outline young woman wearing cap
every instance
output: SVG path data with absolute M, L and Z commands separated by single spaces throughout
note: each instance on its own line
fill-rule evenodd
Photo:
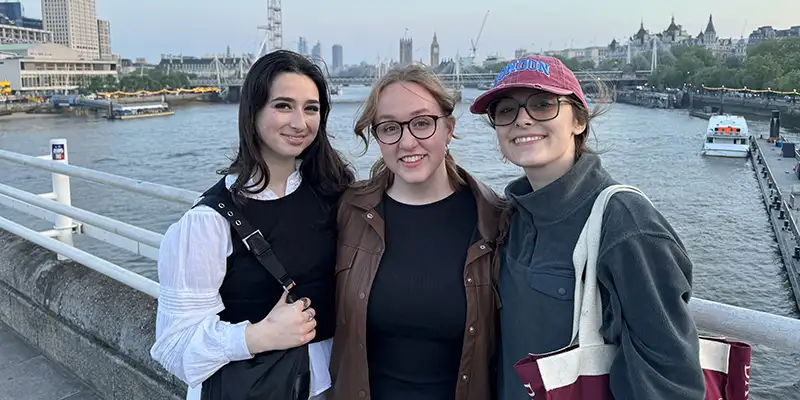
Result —
M 572 339 L 574 276 L 572 257 L 574 247 L 598 194 L 615 182 L 602 166 L 600 158 L 586 147 L 592 118 L 578 79 L 557 58 L 535 56 L 512 62 L 499 74 L 493 88 L 476 99 L 470 108 L 473 114 L 487 114 L 496 132 L 502 154 L 509 161 L 523 168 L 526 175 L 511 182 L 505 191 L 509 204 L 508 227 L 498 256 L 501 264 L 499 281 L 501 334 L 499 400 L 517 400 L 529 398 L 514 370 L 514 363 L 530 354 L 543 354 L 567 347 Z M 644 197 L 631 193 L 619 193 L 610 200 L 605 214 L 598 269 L 603 311 L 602 335 L 607 342 L 619 345 L 620 349 L 611 366 L 610 387 L 616 399 L 704 399 L 704 378 L 699 362 L 699 344 L 697 332 L 687 304 L 691 294 L 692 264 L 678 236 L 664 217 Z
M 355 133 L 367 145 L 371 135 L 377 140 L 382 157 L 373 167 L 370 179 L 345 192 L 338 213 L 339 250 L 336 270 L 337 292 L 337 323 L 331 367 L 334 400 L 370 399 L 375 400 L 485 400 L 493 398 L 493 355 L 496 338 L 496 303 L 492 267 L 493 247 L 503 206 L 498 196 L 458 166 L 448 150 L 456 124 L 453 112 L 456 102 L 432 73 L 418 65 L 391 71 L 375 84 L 355 125 Z
M 339 196 L 354 180 L 353 174 L 330 144 L 325 128 L 331 104 L 323 72 L 305 57 L 289 51 L 275 51 L 259 59 L 250 70 L 244 82 L 239 111 L 239 151 L 230 166 L 219 173 L 225 175 L 205 193 L 238 203 L 249 223 L 259 230 L 272 246 L 275 255 L 296 284 L 296 294 L 304 297 L 288 305 L 284 289 L 248 249 L 226 218 L 205 204 L 194 207 L 166 231 L 159 253 L 158 266 L 160 289 L 156 326 L 156 340 L 151 350 L 152 357 L 189 387 L 186 399 L 200 400 L 205 381 L 234 362 L 251 359 L 259 353 L 308 345 L 311 373 L 308 391 L 313 399 L 321 399 L 330 384 L 328 365 L 334 327 L 334 268 L 336 247 L 335 212 Z

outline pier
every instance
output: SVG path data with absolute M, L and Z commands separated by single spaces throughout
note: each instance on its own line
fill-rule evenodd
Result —
M 786 101 L 780 97 L 771 99 L 738 97 L 734 96 L 721 94 L 716 96 L 695 94 L 690 91 L 684 98 L 684 106 L 690 110 L 704 110 L 707 106 L 713 112 L 722 112 L 745 116 L 747 118 L 756 118 L 764 120 L 769 120 L 774 110 L 779 110 L 783 126 L 789 128 L 800 129 L 800 105 Z
M 800 169 L 797 164 L 800 159 L 800 148 L 796 149 L 793 143 L 784 142 L 782 147 L 777 147 L 776 143 L 769 143 L 767 139 L 752 137 L 751 142 L 752 163 L 764 199 L 764 203 L 773 229 L 798 309 L 800 309 L 800 231 L 796 222 L 800 217 Z
M 150 358 L 149 350 L 154 340 L 156 312 L 160 284 L 100 257 L 72 246 L 74 238 L 80 235 L 88 236 L 114 246 L 119 252 L 127 252 L 151 260 L 156 260 L 162 234 L 72 206 L 70 179 L 78 179 L 142 195 L 188 208 L 201 193 L 70 165 L 68 142 L 63 139 L 52 139 L 45 155 L 20 154 L 0 149 L 0 160 L 13 163 L 15 168 L 49 172 L 52 182 L 33 193 L 0 183 L 0 205 L 49 222 L 51 228 L 39 231 L 0 217 L 0 340 L 0 366 L 0 393 L 4 394 L 10 378 L 22 379 L 21 372 L 25 370 L 23 395 L 11 397 L 20 400 L 51 398 L 46 390 L 57 379 L 72 385 L 58 393 L 55 399 L 123 399 L 127 400 L 180 399 L 186 395 L 186 385 L 164 370 Z M 702 332 L 733 338 L 755 345 L 754 354 L 765 347 L 789 353 L 800 353 L 800 320 L 693 297 L 689 304 L 696 323 Z M 3 347 L 6 337 L 17 337 L 17 347 L 28 354 L 15 357 Z M 21 369 L 24 362 L 49 365 L 53 368 Z

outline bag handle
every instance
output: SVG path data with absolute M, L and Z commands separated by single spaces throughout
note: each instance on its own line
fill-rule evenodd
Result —
M 256 257 L 259 262 L 280 284 L 287 293 L 287 302 L 291 303 L 296 301 L 295 296 L 289 291 L 296 286 L 296 285 L 274 253 L 270 245 L 263 236 L 260 230 L 253 228 L 251 224 L 245 219 L 243 213 L 240 208 L 227 198 L 220 196 L 204 196 L 199 199 L 195 205 L 205 205 L 215 210 L 226 219 L 237 233 L 248 250 Z
M 576 280 L 574 302 L 572 340 L 573 345 L 577 335 L 579 345 L 603 345 L 604 341 L 600 333 L 602 322 L 602 307 L 597 279 L 597 266 L 602 229 L 602 224 L 604 212 L 610 198 L 617 192 L 633 192 L 642 196 L 652 204 L 648 197 L 638 188 L 627 185 L 612 185 L 603 190 L 598 196 L 594 203 L 591 213 L 581 232 L 573 253 L 573 262 Z

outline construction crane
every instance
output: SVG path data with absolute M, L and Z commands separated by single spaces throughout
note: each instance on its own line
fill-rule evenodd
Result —
M 477 57 L 477 46 L 482 34 L 487 18 L 489 14 L 489 10 L 487 10 L 485 14 L 480 28 L 477 36 L 473 41 L 471 38 L 471 42 L 470 53 L 469 58 L 473 60 Z

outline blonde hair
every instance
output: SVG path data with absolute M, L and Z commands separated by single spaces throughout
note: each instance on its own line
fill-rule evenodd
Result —
M 368 150 L 370 134 L 377 115 L 377 106 L 379 97 L 385 88 L 395 83 L 405 82 L 418 84 L 428 91 L 448 118 L 452 118 L 452 114 L 455 108 L 456 101 L 433 72 L 421 66 L 415 65 L 392 69 L 375 83 L 365 102 L 360 110 L 360 114 L 356 120 L 353 132 L 363 141 L 365 147 L 362 156 Z M 370 172 L 370 178 L 364 188 L 367 192 L 378 189 L 387 190 L 393 182 L 394 175 L 385 164 L 383 158 L 379 158 L 373 165 Z M 461 176 L 458 171 L 458 165 L 448 150 L 444 162 L 450 184 L 455 187 L 466 185 L 466 181 Z

